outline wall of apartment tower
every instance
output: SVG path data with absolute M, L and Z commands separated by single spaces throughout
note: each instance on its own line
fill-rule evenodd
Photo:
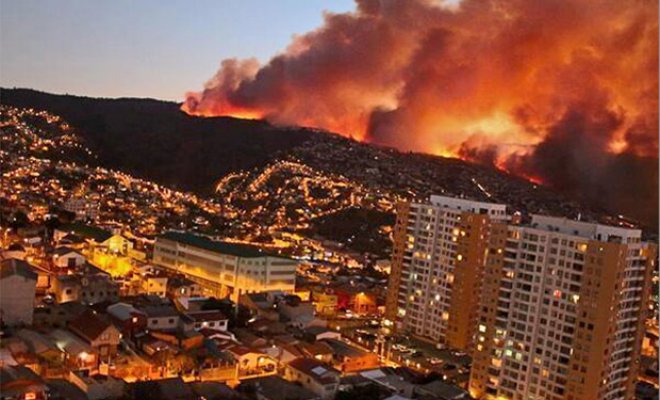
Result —
M 414 203 L 400 206 L 394 233 L 394 244 L 389 289 L 386 305 L 386 319 L 397 321 L 396 326 L 406 332 L 434 342 L 442 342 L 455 349 L 469 350 L 474 333 L 477 314 L 478 302 L 490 220 L 488 215 L 442 208 L 427 204 Z
M 467 350 L 472 349 L 472 342 L 475 332 L 479 306 L 486 253 L 488 246 L 488 240 L 490 224 L 490 219 L 487 215 L 464 212 L 458 225 L 459 232 L 457 240 L 456 263 L 454 270 L 454 279 L 450 297 L 447 326 L 446 343 L 449 347 L 458 349 Z
M 508 234 L 508 226 L 504 223 L 492 223 L 489 234 L 489 249 L 483 276 L 482 288 L 480 298 L 480 304 L 478 308 L 477 327 L 478 336 L 472 354 L 473 361 L 468 389 L 471 395 L 478 399 L 484 397 L 487 393 L 489 383 L 491 387 L 491 394 L 495 394 L 492 388 L 497 385 L 497 377 L 489 373 L 489 369 L 501 366 L 501 356 L 504 344 L 502 331 L 506 330 L 506 321 L 498 317 L 498 303 L 500 298 L 506 299 L 510 297 L 511 289 L 511 284 L 504 282 L 505 275 L 504 264 L 504 251 Z
M 404 254 L 408 244 L 408 238 L 407 231 L 410 206 L 410 202 L 399 202 L 396 207 L 396 220 L 393 232 L 393 245 L 391 261 L 391 270 L 388 282 L 388 289 L 386 297 L 385 319 L 394 322 L 397 320 L 398 306 L 399 290 L 401 286 L 401 277 L 403 265 Z
M 539 230 L 493 224 L 490 230 L 488 254 L 484 271 L 469 390 L 475 398 L 535 399 L 569 400 L 632 399 L 645 317 L 644 312 L 649 293 L 650 274 L 654 266 L 656 247 L 639 243 L 609 243 Z
M 580 293 L 581 302 L 579 309 L 574 346 L 575 350 L 571 358 L 571 373 L 567 384 L 568 400 L 617 398 L 634 399 L 634 386 L 639 367 L 640 348 L 643 335 L 651 278 L 655 257 L 655 248 L 651 246 L 632 249 L 626 244 L 589 241 L 582 286 Z

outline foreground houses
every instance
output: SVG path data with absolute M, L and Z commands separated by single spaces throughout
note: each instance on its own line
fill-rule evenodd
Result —
M 71 321 L 68 325 L 69 330 L 76 334 L 92 347 L 96 354 L 98 354 L 100 361 L 108 363 L 116 356 L 121 335 L 118 329 L 113 325 L 96 314 L 95 312 L 88 310 L 75 319 Z
M 338 389 L 341 373 L 318 360 L 310 358 L 298 358 L 288 363 L 285 372 L 284 377 L 289 380 L 300 384 L 305 388 L 320 396 L 324 400 L 328 400 L 333 399 Z

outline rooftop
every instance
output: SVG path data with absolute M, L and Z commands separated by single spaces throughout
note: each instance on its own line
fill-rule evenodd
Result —
M 69 323 L 69 328 L 74 332 L 90 342 L 94 340 L 113 325 L 102 319 L 94 312 L 89 309 Z
M 641 238 L 641 230 L 600 224 L 591 222 L 579 221 L 567 218 L 538 215 L 532 215 L 531 227 L 544 230 L 557 232 L 602 241 L 623 241 L 624 243 L 629 239 L 633 238 L 637 239 Z
M 206 237 L 182 232 L 169 231 L 158 237 L 160 238 L 200 248 L 217 253 L 246 258 L 270 257 L 275 257 L 286 258 L 278 255 L 268 253 L 257 247 L 248 245 L 216 241 L 210 239 Z
M 18 259 L 12 258 L 4 260 L 0 263 L 0 280 L 14 275 L 17 275 L 27 279 L 36 281 L 38 276 L 34 269 L 30 264 L 25 261 Z
M 301 372 L 322 384 L 329 384 L 338 382 L 339 372 L 335 369 L 326 365 L 318 360 L 311 358 L 300 357 L 295 359 L 289 363 L 289 367 L 293 368 Z
M 103 242 L 113 236 L 112 233 L 100 228 L 94 226 L 78 223 L 76 223 L 63 225 L 57 229 L 61 231 L 72 233 L 78 236 L 85 238 L 92 239 L 98 243 Z

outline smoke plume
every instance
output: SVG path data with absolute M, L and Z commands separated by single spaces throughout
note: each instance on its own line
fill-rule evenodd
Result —
M 293 39 L 288 48 L 262 66 L 255 60 L 224 60 L 218 73 L 208 82 L 202 92 L 189 93 L 182 109 L 194 115 L 228 115 L 253 118 L 265 118 L 274 123 L 319 127 L 362 140 L 409 150 L 458 157 L 488 164 L 537 181 L 655 224 L 658 211 L 658 1 L 649 0 L 464 0 L 457 4 L 428 0 L 358 0 L 355 12 L 337 14 L 327 13 L 322 27 Z

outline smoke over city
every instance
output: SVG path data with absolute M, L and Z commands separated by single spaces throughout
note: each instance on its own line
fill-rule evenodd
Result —
M 290 46 L 263 66 L 256 60 L 227 59 L 201 92 L 188 93 L 182 109 L 191 114 L 205 116 L 225 115 L 266 119 L 274 123 L 317 127 L 365 141 L 415 151 L 462 158 L 494 166 L 649 222 L 657 217 L 658 167 L 658 2 L 649 0 L 595 1 L 464 0 L 459 4 L 420 0 L 390 1 L 358 0 L 354 13 L 326 14 L 322 27 L 293 39 Z

